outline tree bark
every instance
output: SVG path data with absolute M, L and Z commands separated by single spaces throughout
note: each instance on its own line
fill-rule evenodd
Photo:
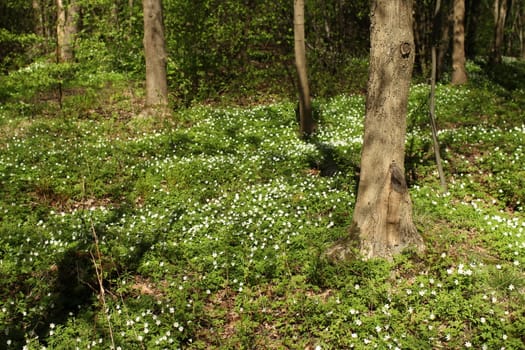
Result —
M 441 186 L 443 192 L 447 192 L 447 186 L 441 161 L 440 149 L 437 132 L 438 132 L 435 114 L 435 88 L 437 77 L 437 51 L 439 47 L 439 25 L 440 23 L 439 16 L 441 9 L 441 0 L 437 0 L 433 16 L 433 24 L 434 22 L 433 35 L 432 56 L 431 81 L 429 103 L 429 113 L 431 125 L 433 144 L 435 156 Z
M 465 8 L 465 0 L 454 0 L 454 19 L 453 42 L 452 65 L 452 79 L 451 83 L 454 85 L 459 85 L 467 83 L 467 75 L 465 65 L 466 61 L 465 52 L 465 32 L 464 28 Z
M 491 63 L 502 63 L 502 51 L 504 39 L 504 32 L 505 22 L 507 14 L 507 0 L 494 0 L 493 14 L 494 16 L 494 37 L 491 58 Z
M 118 3 L 114 3 L 111 8 L 110 22 L 114 29 L 116 29 L 118 32 L 120 29 L 119 12 L 119 8 Z
M 521 57 L 522 60 L 525 60 L 525 4 L 522 3 L 520 7 L 519 22 L 519 31 L 518 33 Z
M 477 56 L 477 52 L 476 41 L 478 34 L 478 29 L 479 25 L 482 20 L 480 17 L 482 8 L 483 2 L 478 0 L 466 0 L 466 4 L 465 27 L 466 39 L 465 48 L 467 57 L 473 59 Z
M 42 14 L 43 36 L 48 40 L 55 40 L 56 31 L 56 10 L 54 5 L 52 4 L 56 1 L 50 0 L 41 1 L 40 2 Z
M 430 64 L 430 54 L 429 47 L 431 47 L 431 41 L 429 35 L 432 24 L 432 17 L 429 15 L 428 10 L 429 6 L 423 2 L 416 2 L 414 8 L 415 15 L 414 26 L 414 36 L 415 46 L 417 51 L 416 58 L 419 65 L 420 73 L 424 76 L 428 75 Z
M 516 23 L 519 47 L 520 51 L 519 50 L 520 58 L 520 59 L 525 60 L 525 2 L 522 1 L 519 5 L 518 3 L 518 8 L 516 9 L 517 13 L 517 23 Z
M 162 11 L 162 4 L 161 0 L 143 0 L 144 24 L 144 36 L 143 43 L 145 52 L 146 70 L 146 108 L 167 106 L 168 100 L 167 77 L 166 69 L 167 61 L 167 55 L 165 45 L 164 29 Z
M 34 16 L 35 24 L 34 28 L 35 34 L 41 37 L 44 37 L 44 13 L 41 5 L 40 0 L 32 0 L 33 16 Z
M 299 112 L 300 132 L 302 136 L 308 136 L 312 134 L 314 129 L 314 124 L 312 115 L 311 100 L 307 74 L 306 53 L 305 47 L 304 12 L 304 0 L 294 0 L 294 43 L 295 61 L 298 77 L 299 103 Z
M 406 248 L 412 246 L 419 250 L 424 249 L 424 243 L 413 222 L 412 215 L 412 205 L 404 174 L 404 157 L 408 95 L 414 62 L 415 51 L 412 27 L 412 0 L 373 0 L 371 10 L 371 46 L 369 75 L 363 147 L 361 157 L 361 169 L 358 193 L 349 236 L 328 250 L 327 255 L 331 260 L 345 260 L 353 257 L 356 248 L 364 259 L 376 257 L 389 258 Z
M 76 0 L 71 0 L 67 3 L 62 0 L 56 0 L 57 8 L 57 44 L 58 62 L 72 62 L 74 59 L 74 46 L 75 38 L 78 32 L 78 19 L 80 11 L 79 5 L 77 4 Z
M 437 56 L 436 77 L 436 81 L 440 80 L 443 72 L 445 71 L 445 59 L 451 45 L 451 31 L 453 27 L 453 14 L 449 7 L 442 6 L 443 8 L 441 12 L 440 18 L 439 22 L 440 32 L 439 44 L 437 48 Z M 446 0 L 445 3 L 449 3 Z

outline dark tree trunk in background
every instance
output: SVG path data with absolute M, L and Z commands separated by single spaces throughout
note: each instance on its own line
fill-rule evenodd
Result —
M 504 32 L 505 24 L 507 13 L 507 0 L 494 0 L 493 12 L 494 20 L 494 34 L 493 45 L 490 59 L 492 63 L 502 63 L 502 54 L 504 38 Z
M 34 22 L 35 23 L 34 28 L 35 33 L 39 36 L 44 37 L 44 11 L 41 4 L 40 0 L 33 0 L 32 3 Z
M 451 33 L 453 29 L 453 13 L 450 7 L 450 1 L 442 1 L 440 13 L 437 20 L 439 23 L 437 24 L 439 31 L 434 35 L 439 35 L 438 44 L 436 51 L 436 81 L 439 81 L 443 72 L 445 71 L 445 64 L 447 56 L 450 52 L 451 42 Z
M 519 12 L 519 30 L 518 35 L 519 39 L 520 51 L 521 52 L 520 56 L 522 60 L 525 60 L 525 3 L 522 2 Z
M 415 54 L 413 33 L 412 0 L 374 0 L 371 5 L 371 48 L 364 137 L 362 150 L 360 179 L 356 204 L 348 238 L 336 244 L 328 250 L 327 256 L 334 260 L 346 260 L 353 257 L 352 248 L 357 248 L 365 259 L 376 257 L 390 258 L 410 246 L 420 249 L 424 249 L 424 243 L 413 222 L 412 215 L 412 204 L 405 179 L 404 161 L 407 106 Z
M 511 4 L 508 10 L 508 16 L 506 16 L 510 18 L 508 25 L 507 38 L 506 36 L 507 41 L 505 49 L 505 54 L 508 56 L 513 56 L 519 58 L 523 58 L 523 27 L 522 18 L 525 5 L 525 0 L 511 0 Z
M 465 32 L 466 39 L 465 44 L 466 57 L 470 59 L 474 59 L 477 54 L 476 49 L 476 38 L 478 29 L 478 25 L 481 19 L 479 18 L 481 9 L 482 2 L 478 0 L 466 0 Z
M 425 2 L 416 2 L 415 5 L 414 32 L 414 39 L 417 52 L 416 57 L 419 70 L 423 76 L 428 76 L 430 69 L 431 40 L 432 24 L 432 12 L 429 12 L 430 8 Z
M 437 67 L 436 76 L 438 81 L 443 70 L 446 55 L 449 53 L 450 41 L 452 26 L 452 14 L 450 10 L 450 4 L 451 0 L 442 0 L 440 6 L 442 9 L 438 18 L 434 14 L 434 9 L 429 2 L 415 1 L 414 6 L 415 10 L 414 19 L 414 38 L 417 52 L 415 69 L 424 76 L 429 76 L 432 68 L 432 47 L 437 44 L 436 50 L 437 58 Z

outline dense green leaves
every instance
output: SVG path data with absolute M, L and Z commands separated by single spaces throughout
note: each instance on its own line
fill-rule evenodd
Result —
M 194 101 L 219 100 L 233 96 L 245 103 L 262 99 L 269 94 L 296 96 L 293 64 L 292 19 L 292 1 L 275 1 L 203 0 L 195 1 L 163 0 L 164 17 L 168 54 L 168 77 L 172 100 L 175 106 L 187 106 Z M 313 96 L 329 97 L 344 91 L 364 91 L 367 65 L 354 59 L 367 56 L 369 45 L 369 1 L 328 1 L 308 0 L 306 4 L 306 36 L 311 88 Z M 100 70 L 121 72 L 142 80 L 144 75 L 142 6 L 140 1 L 77 0 L 81 7 L 80 32 L 75 41 L 76 58 L 79 64 Z M 0 66 L 4 72 L 26 65 L 40 52 L 44 51 L 52 55 L 54 51 L 56 11 L 54 1 L 42 0 L 39 8 L 32 8 L 30 2 L 21 3 L 14 1 L 3 2 L 0 18 Z M 467 52 L 470 58 L 489 55 L 493 34 L 491 6 L 475 1 L 467 3 Z M 416 8 L 416 31 L 419 73 L 427 80 L 430 52 L 434 1 L 418 1 Z M 507 54 L 517 56 L 520 47 L 518 34 L 523 25 L 518 19 L 520 4 L 516 3 L 509 13 L 506 43 Z M 446 32 L 448 6 L 442 5 L 442 32 Z M 445 54 L 443 73 L 451 70 Z M 494 79 L 505 75 L 494 66 Z M 521 79 L 507 80 L 507 83 L 514 84 Z M 444 41 L 441 46 L 445 49 L 449 46 Z

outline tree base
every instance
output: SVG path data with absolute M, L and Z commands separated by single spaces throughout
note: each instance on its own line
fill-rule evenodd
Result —
M 422 237 L 415 231 L 415 227 L 411 230 L 402 235 L 402 240 L 397 244 L 391 244 L 382 241 L 376 242 L 366 239 L 359 239 L 359 228 L 354 224 L 350 230 L 349 235 L 336 241 L 333 245 L 328 248 L 324 254 L 328 261 L 335 263 L 339 263 L 359 259 L 367 260 L 373 258 L 381 258 L 391 261 L 395 255 L 401 254 L 404 250 L 414 250 L 419 253 L 425 252 L 425 246 Z
M 355 260 L 360 257 L 359 246 L 358 242 L 355 238 L 350 235 L 348 235 L 340 239 L 327 249 L 323 256 L 328 260 L 333 263 L 338 263 Z

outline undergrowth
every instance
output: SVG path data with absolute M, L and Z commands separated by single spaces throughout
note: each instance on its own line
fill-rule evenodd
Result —
M 363 96 L 342 96 L 317 101 L 321 114 L 317 135 L 307 144 L 298 138 L 293 103 L 283 102 L 246 108 L 201 106 L 176 111 L 171 118 L 153 120 L 139 117 L 141 90 L 114 76 L 111 84 L 97 84 L 66 93 L 60 107 L 54 99 L 8 100 L 0 109 L 0 127 L 5 140 L 0 147 L 0 348 L 53 349 L 176 349 L 280 348 L 301 349 L 433 349 L 437 348 L 518 349 L 525 347 L 525 314 L 523 308 L 525 289 L 524 159 L 523 90 L 509 91 L 489 85 L 455 88 L 441 84 L 437 90 L 437 109 L 441 146 L 450 191 L 440 193 L 426 114 L 427 85 L 415 85 L 411 92 L 406 161 L 417 225 L 428 246 L 424 255 L 407 252 L 389 263 L 382 260 L 356 261 L 334 266 L 322 259 L 326 246 L 347 234 L 356 193 L 364 111 Z

